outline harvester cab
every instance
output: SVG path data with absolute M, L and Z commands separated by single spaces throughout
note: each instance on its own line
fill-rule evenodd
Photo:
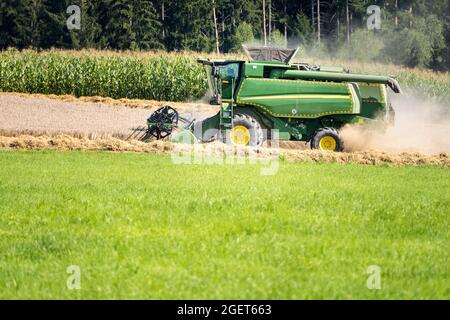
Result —
M 340 67 L 326 67 L 292 62 L 299 49 L 244 47 L 248 60 L 215 60 L 199 59 L 198 62 L 204 67 L 209 88 L 210 104 L 220 106 L 217 114 L 201 121 L 189 121 L 179 116 L 175 109 L 167 106 L 158 110 L 148 119 L 147 136 L 152 136 L 158 139 L 171 135 L 174 142 L 206 142 L 218 139 L 240 145 L 259 146 L 275 132 L 278 139 L 310 142 L 311 148 L 323 150 L 342 151 L 345 146 L 339 131 L 347 124 L 359 125 L 369 123 L 377 123 L 381 128 L 392 122 L 394 113 L 388 100 L 387 87 L 399 94 L 401 90 L 399 84 L 394 78 L 384 76 L 353 74 Z M 172 135 L 172 130 L 178 127 L 179 120 L 184 123 L 184 129 Z
M 203 65 L 207 76 L 210 99 L 209 103 L 213 105 L 221 105 L 221 99 L 232 100 L 235 89 L 239 79 L 240 79 L 240 72 L 244 61 L 213 61 L 202 59 L 198 59 L 197 62 Z

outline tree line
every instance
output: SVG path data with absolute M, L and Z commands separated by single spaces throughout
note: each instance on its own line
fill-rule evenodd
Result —
M 181 50 L 230 52 L 239 50 L 242 43 L 251 43 L 276 46 L 300 46 L 312 54 L 364 60 L 376 60 L 414 67 L 426 67 L 438 70 L 450 70 L 450 9 L 449 0 L 270 0 L 69 0 L 0 0 L 0 49 L 9 47 L 42 49 L 55 48 L 65 48 L 76 49 L 89 48 L 123 50 Z M 68 30 L 67 21 L 72 13 L 66 9 L 73 4 L 80 7 L 80 29 Z M 381 28 L 367 29 L 367 21 L 372 14 L 366 10 L 373 4 L 380 8 Z

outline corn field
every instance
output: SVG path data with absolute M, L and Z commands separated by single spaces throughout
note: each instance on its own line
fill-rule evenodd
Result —
M 160 52 L 119 52 L 90 50 L 74 51 L 55 50 L 40 52 L 26 50 L 21 52 L 11 49 L 0 53 L 0 92 L 16 92 L 82 96 L 99 96 L 115 98 L 144 99 L 167 101 L 194 101 L 205 95 L 207 86 L 203 68 L 196 63 L 196 58 L 203 54 L 191 52 L 170 53 Z M 433 72 L 429 70 L 410 69 L 392 65 L 323 59 L 315 60 L 315 57 L 298 57 L 302 62 L 317 63 L 324 65 L 339 65 L 350 68 L 352 72 L 392 75 L 398 79 L 403 88 L 428 97 L 448 103 L 450 99 L 450 74 Z M 241 55 L 221 55 L 222 59 L 245 58 Z M 216 55 L 206 54 L 206 58 L 217 58 Z
M 17 92 L 51 94 L 63 95 L 68 94 L 79 96 L 104 96 L 114 98 L 131 98 L 173 101 L 181 101 L 197 99 L 204 95 L 207 85 L 204 72 L 192 57 L 185 57 L 181 55 L 173 55 L 169 57 L 158 56 L 120 55 L 109 55 L 91 54 L 87 52 L 74 54 L 58 51 L 39 53 L 31 51 L 19 52 L 15 50 L 8 50 L 0 54 L 0 90 L 6 92 Z

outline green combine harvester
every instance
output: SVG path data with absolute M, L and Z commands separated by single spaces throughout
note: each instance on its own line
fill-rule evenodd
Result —
M 338 67 L 325 67 L 291 62 L 299 49 L 259 48 L 243 47 L 250 61 L 232 60 L 198 60 L 204 67 L 208 77 L 210 103 L 221 107 L 216 115 L 201 121 L 190 121 L 179 116 L 176 110 L 168 106 L 163 107 L 152 114 L 148 120 L 147 138 L 162 139 L 172 134 L 171 141 L 187 143 L 208 142 L 218 139 L 238 145 L 261 146 L 266 139 L 273 139 L 310 142 L 311 148 L 323 150 L 342 151 L 344 146 L 339 130 L 348 124 L 360 125 L 374 122 L 382 128 L 394 122 L 394 111 L 388 100 L 386 85 L 396 93 L 402 92 L 398 82 L 391 77 L 355 74 Z M 174 133 L 180 122 L 184 123 L 183 130 Z

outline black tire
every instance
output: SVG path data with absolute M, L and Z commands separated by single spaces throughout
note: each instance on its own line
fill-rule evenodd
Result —
M 340 152 L 344 150 L 344 144 L 342 139 L 338 131 L 334 128 L 320 128 L 315 132 L 311 141 L 311 149 L 334 151 Z
M 243 145 L 252 146 L 261 146 L 264 141 L 264 135 L 262 127 L 260 123 L 252 116 L 247 114 L 241 113 L 236 113 L 233 118 L 233 129 L 239 126 L 245 127 L 248 131 L 249 135 L 250 135 L 248 143 Z M 233 130 L 230 134 L 231 141 L 233 144 Z

